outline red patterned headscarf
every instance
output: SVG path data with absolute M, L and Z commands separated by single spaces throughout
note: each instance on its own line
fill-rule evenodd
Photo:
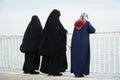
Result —
M 74 25 L 79 31 L 83 26 L 85 23 L 85 21 L 81 19 L 80 19 L 76 21 Z

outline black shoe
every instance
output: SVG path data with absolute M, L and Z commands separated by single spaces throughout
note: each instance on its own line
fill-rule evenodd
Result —
M 75 77 L 84 77 L 84 75 L 82 74 L 75 74 Z
M 31 72 L 29 73 L 31 74 L 39 74 L 39 72 L 33 71 Z
M 62 76 L 64 74 L 56 73 L 50 73 L 47 75 L 52 76 Z
M 25 74 L 29 74 L 30 73 L 26 71 L 22 72 Z
M 54 74 L 54 76 L 62 76 L 64 74 L 56 73 L 58 74 Z
M 50 76 L 53 76 L 53 74 L 51 73 L 47 74 Z

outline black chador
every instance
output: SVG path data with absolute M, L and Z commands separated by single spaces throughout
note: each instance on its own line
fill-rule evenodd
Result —
M 21 52 L 25 53 L 25 61 L 23 67 L 23 69 L 24 73 L 37 74 L 38 74 L 38 72 L 34 71 L 39 69 L 40 60 L 40 56 L 38 54 L 38 47 L 41 41 L 42 37 L 42 30 L 43 30 L 39 19 L 38 16 L 34 15 L 33 17 L 32 15 L 32 18 L 24 34 L 21 46 L 20 47 Z
M 66 38 L 67 30 L 65 30 L 59 19 L 60 15 L 60 11 L 59 11 L 55 9 L 50 13 L 50 14 L 45 25 L 45 27 L 43 33 L 43 37 L 41 43 L 39 47 L 39 51 L 41 55 L 42 53 L 43 57 L 40 71 L 44 73 L 46 73 L 50 75 L 54 75 L 56 76 L 63 75 L 59 72 L 65 72 L 65 71 L 67 68 L 66 50 Z

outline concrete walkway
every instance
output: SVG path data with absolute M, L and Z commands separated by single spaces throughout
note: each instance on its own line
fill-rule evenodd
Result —
M 63 74 L 63 76 L 56 77 L 54 76 L 49 76 L 45 74 L 42 73 L 37 75 L 24 74 L 21 72 L 6 71 L 0 71 L 0 80 L 120 80 L 120 77 L 113 78 L 109 77 L 99 77 L 95 76 L 94 78 L 94 75 L 85 76 L 84 78 L 75 78 L 74 75 L 70 74 Z

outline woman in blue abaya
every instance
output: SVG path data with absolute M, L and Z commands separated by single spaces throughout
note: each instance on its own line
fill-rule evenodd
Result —
M 74 25 L 74 29 L 72 37 L 71 46 L 71 73 L 74 73 L 75 75 L 75 77 L 84 77 L 84 75 L 88 75 L 89 73 L 90 57 L 90 48 L 89 35 L 90 33 L 94 33 L 95 32 L 95 28 L 91 25 L 89 21 L 87 21 L 88 15 L 85 13 L 83 13 L 80 18 L 80 19 L 77 20 Z

